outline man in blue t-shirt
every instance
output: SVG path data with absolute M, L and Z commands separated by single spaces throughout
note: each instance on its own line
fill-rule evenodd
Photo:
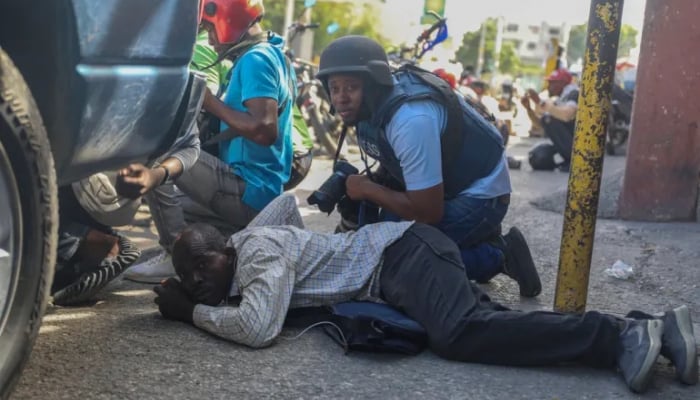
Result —
M 201 4 L 202 27 L 208 31 L 209 41 L 221 59 L 232 60 L 233 66 L 223 102 L 207 89 L 202 108 L 222 120 L 221 131 L 215 138 L 219 143 L 219 158 L 202 151 L 196 164 L 174 182 L 178 189 L 200 207 L 197 216 L 233 231 L 242 229 L 271 201 L 282 193 L 284 184 L 289 181 L 293 157 L 292 138 L 292 113 L 296 88 L 295 77 L 283 51 L 283 38 L 263 30 L 260 25 L 264 12 L 262 1 L 232 0 L 204 0 Z M 172 185 L 165 185 L 149 199 L 149 205 L 165 251 L 145 262 L 132 267 L 123 275 L 127 279 L 142 282 L 153 283 L 174 275 L 169 245 L 174 237 L 186 226 L 180 199 Z
M 540 279 L 523 235 L 514 226 L 506 235 L 501 236 L 501 223 L 509 206 L 511 187 L 502 138 L 491 124 L 447 88 L 439 89 L 444 84 L 425 71 L 403 71 L 393 74 L 388 64 L 386 54 L 380 45 L 371 39 L 359 36 L 346 36 L 331 43 L 321 55 L 318 77 L 329 92 L 333 106 L 344 122 L 355 126 L 362 151 L 381 163 L 380 176 L 352 175 L 346 179 L 346 196 L 355 201 L 369 202 L 381 208 L 380 220 L 411 220 L 434 225 L 459 245 L 468 278 L 484 283 L 499 273 L 505 273 L 519 283 L 521 296 L 537 296 L 541 290 Z M 340 201 L 341 215 L 347 201 Z

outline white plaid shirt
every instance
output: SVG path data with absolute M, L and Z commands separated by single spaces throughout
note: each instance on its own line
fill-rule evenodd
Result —
M 232 286 L 240 291 L 241 303 L 236 307 L 226 305 L 215 307 L 197 304 L 193 317 L 195 325 L 220 337 L 253 347 L 262 347 L 270 344 L 280 334 L 288 308 L 328 305 L 353 299 L 379 301 L 379 274 L 384 249 L 403 235 L 413 222 L 381 223 L 369 225 L 355 232 L 339 234 L 324 234 L 305 230 L 293 196 L 283 195 L 273 201 L 243 230 L 231 236 L 227 244 L 236 250 L 238 259 Z

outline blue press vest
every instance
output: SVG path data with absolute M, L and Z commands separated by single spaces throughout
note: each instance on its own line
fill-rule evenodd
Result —
M 459 100 L 462 118 L 456 123 L 450 119 L 454 117 L 447 112 L 447 124 L 441 133 L 442 157 L 443 162 L 442 169 L 445 198 L 450 199 L 455 197 L 478 179 L 488 176 L 502 159 L 504 148 L 501 136 L 497 129 L 463 100 Z M 388 172 L 405 187 L 405 183 L 400 163 L 386 137 L 385 128 L 398 108 L 409 101 L 432 100 L 444 106 L 446 102 L 444 93 L 424 81 L 419 77 L 407 71 L 400 71 L 394 74 L 398 81 L 389 94 L 381 101 L 371 119 L 357 123 L 358 141 L 363 151 L 373 158 L 379 161 Z M 462 135 L 458 139 L 459 146 L 447 146 L 448 135 Z M 452 90 L 448 87 L 443 90 Z

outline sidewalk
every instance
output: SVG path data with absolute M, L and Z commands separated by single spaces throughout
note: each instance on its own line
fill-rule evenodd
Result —
M 629 392 L 620 376 L 613 372 L 594 370 L 575 366 L 528 369 L 458 363 L 442 360 L 428 351 L 416 357 L 353 353 L 347 355 L 322 332 L 312 331 L 295 340 L 286 339 L 297 331 L 284 331 L 284 338 L 267 350 L 254 351 L 222 341 L 184 324 L 166 321 L 158 316 L 150 286 L 120 280 L 107 287 L 99 303 L 91 307 L 50 309 L 31 359 L 14 398 L 121 398 L 241 398 L 360 398 L 442 399 L 446 398 L 499 399 L 626 399 L 640 398 Z M 696 336 L 700 340 L 700 223 L 654 224 L 598 219 L 588 295 L 588 308 L 623 315 L 630 309 L 658 311 L 684 304 L 691 308 Z M 514 308 L 529 310 L 550 310 L 553 303 L 563 215 L 538 209 L 529 202 L 566 186 L 567 174 L 559 172 L 532 172 L 524 159 L 522 171 L 510 171 L 514 187 L 511 206 L 503 228 L 517 225 L 525 234 L 542 277 L 544 291 L 537 299 L 520 299 L 515 283 L 499 276 L 485 287 L 496 300 Z M 295 191 L 307 228 L 330 232 L 338 221 L 335 213 L 329 217 L 306 205 L 305 198 L 329 176 L 331 160 L 315 159 L 311 176 Z M 700 386 L 686 388 L 675 381 L 672 368 L 660 358 L 652 385 L 643 399 L 700 399 Z M 154 248 L 157 242 L 146 213 L 139 215 L 140 222 L 125 231 L 145 249 Z M 628 281 L 607 277 L 603 271 L 619 259 L 633 266 L 634 274 Z M 523 158 L 534 141 L 525 138 L 512 144 L 509 153 Z M 606 158 L 606 174 L 624 167 L 624 157 Z

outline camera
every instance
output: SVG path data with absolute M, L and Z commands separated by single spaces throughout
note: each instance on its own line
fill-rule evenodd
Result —
M 346 193 L 345 183 L 349 175 L 358 174 L 359 170 L 345 160 L 338 160 L 334 167 L 334 173 L 323 183 L 319 189 L 315 191 L 307 198 L 307 202 L 311 205 L 317 205 L 322 212 L 331 213 L 336 205 Z

